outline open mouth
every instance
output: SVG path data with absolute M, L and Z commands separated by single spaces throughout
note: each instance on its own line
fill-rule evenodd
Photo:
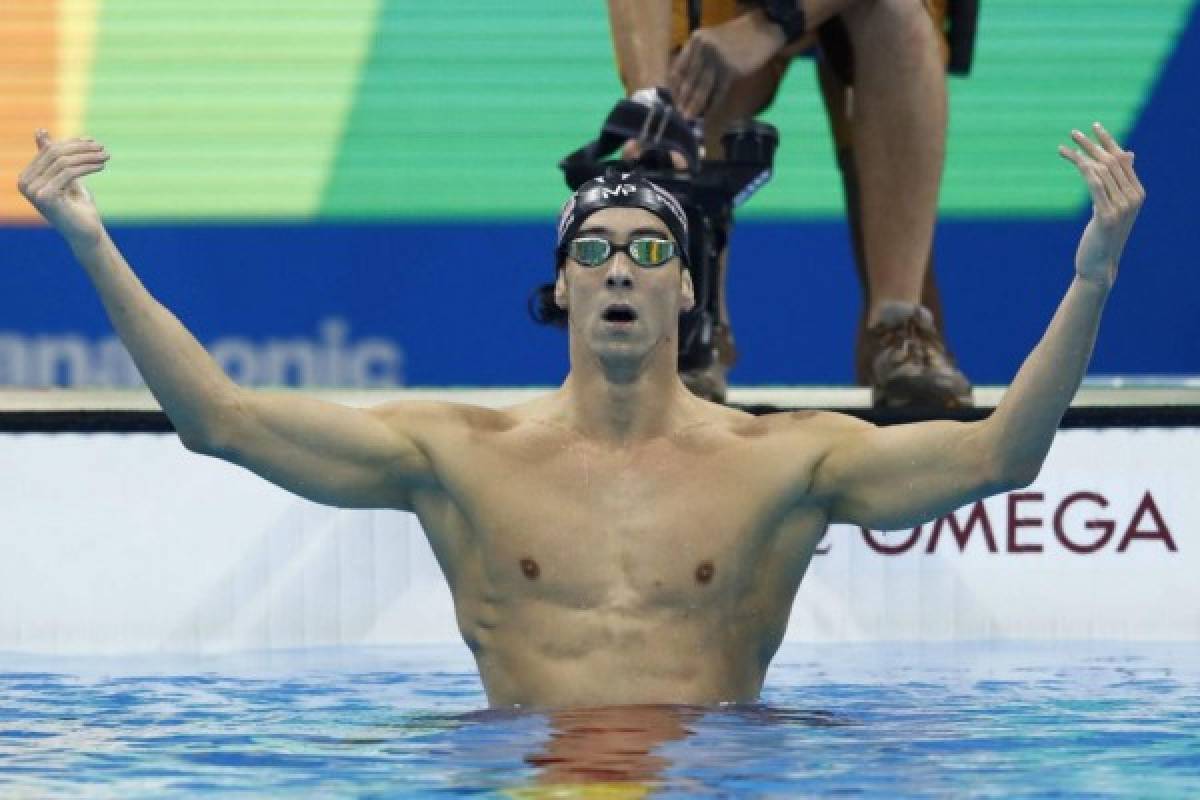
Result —
M 607 322 L 628 324 L 636 321 L 637 315 L 633 308 L 627 305 L 618 305 L 610 305 L 603 313 L 603 319 Z

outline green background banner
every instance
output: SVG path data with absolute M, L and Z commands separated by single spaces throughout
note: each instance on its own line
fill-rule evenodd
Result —
M 87 131 L 109 145 L 119 167 L 93 181 L 108 214 L 116 219 L 279 218 L 285 219 L 540 218 L 553 214 L 564 194 L 556 160 L 595 135 L 600 120 L 619 95 L 604 3 L 531 0 L 503 6 L 479 0 L 424 4 L 405 0 L 216 0 L 204 4 L 159 0 L 106 0 L 98 4 L 97 38 L 85 102 Z M 1060 179 L 1053 148 L 1073 128 L 1099 117 L 1120 135 L 1132 124 L 1190 8 L 1188 0 L 1095 0 L 1047 3 L 1034 0 L 989 0 L 982 8 L 973 75 L 951 81 L 951 128 L 941 208 L 944 215 L 1066 215 L 1080 206 L 1080 187 Z M 775 180 L 745 209 L 749 216 L 841 216 L 843 203 L 811 60 L 795 63 L 767 119 L 781 128 L 782 141 Z

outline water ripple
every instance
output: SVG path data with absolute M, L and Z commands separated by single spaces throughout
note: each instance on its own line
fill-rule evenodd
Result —
M 1196 796 L 1200 784 L 1200 646 L 1064 645 L 841 645 L 784 648 L 772 670 L 761 704 L 711 708 L 665 706 L 544 713 L 487 710 L 478 678 L 467 668 L 447 669 L 456 660 L 429 652 L 367 650 L 271 657 L 268 669 L 243 659 L 229 665 L 206 663 L 203 673 L 138 665 L 62 663 L 42 671 L 0 661 L 0 795 L 74 797 L 264 796 L 379 797 L 421 794 L 526 798 L 564 796 L 588 784 L 600 796 L 711 797 L 750 796 L 959 797 Z M 396 671 L 379 668 L 394 659 Z

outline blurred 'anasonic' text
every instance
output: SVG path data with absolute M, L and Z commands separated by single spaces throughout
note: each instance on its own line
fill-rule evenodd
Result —
M 205 345 L 218 364 L 239 384 L 250 386 L 373 388 L 403 386 L 404 352 L 398 343 L 385 337 L 369 337 L 350 341 L 348 321 L 338 317 L 327 317 L 319 323 L 316 337 L 272 338 L 257 340 L 240 336 L 222 336 Z M 127 350 L 115 336 L 93 339 L 79 334 L 27 335 L 0 331 L 0 386 L 45 387 L 134 388 L 144 384 Z

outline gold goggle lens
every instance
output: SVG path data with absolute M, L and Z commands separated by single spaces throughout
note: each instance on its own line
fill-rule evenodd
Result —
M 614 252 L 626 252 L 634 262 L 644 267 L 656 267 L 664 264 L 676 255 L 676 244 L 670 240 L 654 237 L 640 237 L 632 240 L 625 246 L 615 245 L 607 240 L 599 237 L 583 237 L 571 241 L 568 251 L 571 258 L 584 266 L 591 267 L 599 266 L 609 259 Z

